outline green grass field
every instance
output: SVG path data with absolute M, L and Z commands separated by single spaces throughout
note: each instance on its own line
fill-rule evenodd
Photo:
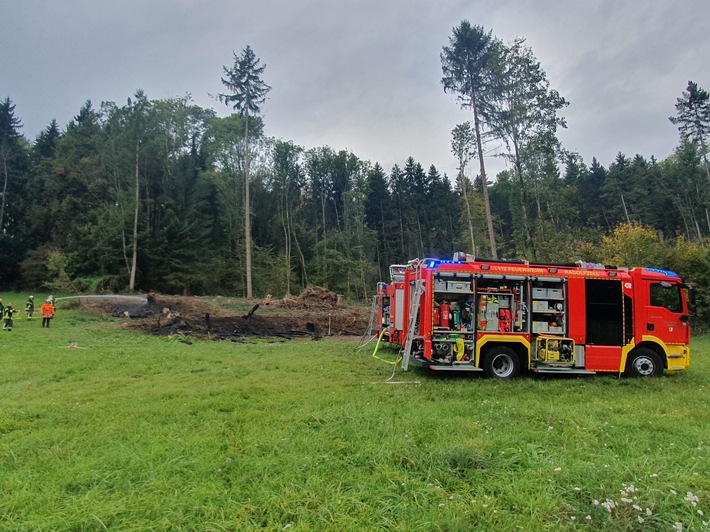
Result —
M 121 328 L 119 321 L 85 316 L 60 306 L 50 329 L 41 329 L 41 318 L 28 323 L 21 314 L 12 332 L 0 331 L 0 529 L 5 530 L 408 530 L 704 530 L 710 519 L 710 337 L 694 339 L 691 369 L 652 380 L 631 380 L 608 376 L 577 378 L 543 378 L 527 376 L 507 383 L 474 376 L 436 375 L 417 370 L 397 374 L 388 382 L 393 367 L 372 357 L 374 342 L 357 351 L 354 343 L 338 340 L 242 343 L 197 341 L 189 345 L 174 338 L 147 337 Z M 380 350 L 381 357 L 395 359 L 394 351 Z

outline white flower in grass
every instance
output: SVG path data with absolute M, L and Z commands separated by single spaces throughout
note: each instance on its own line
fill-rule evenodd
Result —
M 600 503 L 599 500 L 594 499 L 593 502 L 593 503 L 595 506 L 599 506 Z
M 584 518 L 589 522 L 591 522 L 592 518 L 591 515 L 588 515 Z
M 670 489 L 670 493 L 674 495 L 677 495 L 677 493 L 674 489 Z
M 606 508 L 609 513 L 615 508 L 616 508 L 616 504 L 613 500 L 609 499 L 607 499 L 604 503 L 600 504 L 605 508 Z
M 683 524 L 679 522 L 676 522 L 674 525 L 675 530 L 678 532 L 682 532 L 684 528 L 683 529 Z
M 646 508 L 646 515 L 648 516 L 652 516 L 652 510 L 651 512 L 650 508 Z
M 444 507 L 444 505 L 445 504 L 441 503 L 437 506 L 440 508 Z
M 699 501 L 698 497 L 696 496 L 691 492 L 687 492 L 685 499 L 686 500 L 691 503 L 694 507 L 697 506 L 697 502 Z
M 639 516 L 638 517 L 638 522 L 641 524 L 642 524 L 646 521 L 645 520 L 643 517 Z
M 623 497 L 621 499 L 622 502 L 629 504 L 633 503 L 633 500 L 629 498 Z
M 700 516 L 704 516 L 704 512 L 700 509 L 698 509 L 697 512 Z
M 581 490 L 582 489 L 578 487 L 574 487 L 574 491 L 580 492 Z
M 643 510 L 639 505 L 635 504 L 634 503 L 633 508 L 636 510 L 640 512 L 644 511 Z
M 556 467 L 554 471 L 557 472 L 561 472 L 562 470 L 562 468 L 560 467 Z

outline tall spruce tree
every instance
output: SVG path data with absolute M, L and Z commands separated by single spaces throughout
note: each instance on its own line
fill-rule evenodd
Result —
M 670 121 L 678 126 L 682 138 L 697 143 L 700 147 L 707 178 L 710 180 L 710 167 L 708 163 L 708 150 L 707 141 L 710 134 L 710 94 L 698 86 L 695 82 L 689 81 L 686 90 L 676 103 L 677 117 L 668 117 Z
M 14 184 L 13 180 L 18 179 L 20 175 L 26 168 L 26 153 L 22 146 L 22 136 L 20 132 L 22 126 L 21 121 L 15 114 L 15 106 L 8 97 L 0 103 L 0 162 L 2 174 L 2 184 L 0 204 L 0 233 L 6 233 L 5 225 L 7 221 L 6 214 L 6 209 L 10 197 L 12 197 L 11 190 Z
M 27 239 L 23 237 L 27 229 L 25 220 L 26 212 L 27 191 L 29 160 L 27 142 L 20 132 L 22 126 L 21 121 L 15 114 L 15 107 L 9 97 L 0 102 L 0 250 L 0 284 L 7 284 L 17 279 L 18 264 L 27 249 Z
M 444 46 L 440 57 L 442 65 L 443 77 L 441 81 L 445 91 L 455 92 L 462 107 L 470 109 L 473 114 L 473 119 L 479 163 L 490 245 L 493 258 L 497 258 L 497 247 L 488 191 L 487 178 L 484 159 L 482 135 L 484 126 L 481 108 L 491 97 L 494 53 L 498 41 L 492 36 L 492 32 L 485 32 L 482 26 L 471 26 L 470 21 L 464 20 L 457 27 L 453 28 L 453 34 L 449 39 L 449 46 Z
M 245 226 L 247 299 L 253 298 L 252 280 L 251 227 L 250 198 L 250 163 L 249 140 L 249 117 L 259 113 L 261 105 L 265 102 L 266 96 L 271 88 L 261 78 L 266 66 L 262 64 L 248 44 L 240 56 L 233 52 L 234 63 L 231 68 L 223 67 L 225 77 L 221 77 L 221 82 L 231 93 L 219 93 L 219 100 L 238 111 L 245 119 L 244 139 L 246 148 L 245 167 Z

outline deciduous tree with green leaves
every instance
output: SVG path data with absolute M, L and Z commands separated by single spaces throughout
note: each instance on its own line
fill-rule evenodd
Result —
M 480 104 L 481 114 L 497 138 L 501 139 L 507 149 L 505 156 L 512 165 L 519 189 L 523 228 L 525 238 L 523 254 L 535 258 L 536 251 L 533 242 L 531 226 L 531 217 L 528 212 L 528 189 L 541 190 L 537 183 L 545 177 L 556 177 L 555 156 L 560 150 L 556 132 L 558 127 L 565 127 L 565 120 L 558 116 L 558 111 L 568 104 L 550 85 L 545 72 L 524 39 L 518 38 L 511 45 L 495 44 L 493 58 L 492 95 Z M 540 226 L 540 198 L 536 194 L 534 199 L 538 214 L 538 230 Z M 554 175 L 540 175 L 543 169 L 550 169 Z
M 245 166 L 245 225 L 247 298 L 251 300 L 253 296 L 252 283 L 251 237 L 249 177 L 250 166 L 249 149 L 249 117 L 259 113 L 261 105 L 265 102 L 266 96 L 271 88 L 261 78 L 266 66 L 262 64 L 248 44 L 240 56 L 233 52 L 234 62 L 231 68 L 223 67 L 224 75 L 221 79 L 222 83 L 231 93 L 219 93 L 219 100 L 240 113 L 245 119 L 244 137 L 246 149 Z

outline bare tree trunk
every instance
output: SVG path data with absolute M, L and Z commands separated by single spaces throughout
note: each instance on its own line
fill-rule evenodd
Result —
M 477 108 L 475 94 L 472 94 L 471 98 L 473 110 L 476 141 L 480 168 L 480 171 L 487 223 L 492 256 L 493 259 L 498 259 L 496 242 L 489 197 L 487 185 L 487 178 L 485 168 L 481 136 L 481 130 Z
M 251 244 L 251 231 L 250 208 L 250 159 L 249 126 L 249 119 L 248 114 L 245 114 L 245 142 L 246 146 L 245 169 L 245 240 L 246 250 L 245 254 L 246 260 L 246 296 L 250 301 L 253 297 L 252 284 L 252 267 Z
M 626 220 L 628 224 L 630 224 L 630 220 L 629 216 L 625 202 L 623 195 L 624 194 L 620 194 L 621 200 L 625 215 Z
M 304 287 L 307 286 L 308 282 L 306 267 L 305 258 L 300 245 L 299 241 L 295 232 L 295 227 L 293 230 L 293 237 L 299 256 L 301 264 L 302 272 L 302 284 Z
M 704 138 L 701 134 L 700 136 L 700 141 L 702 153 L 702 157 L 704 165 L 706 171 L 706 175 L 709 181 L 710 181 L 710 168 L 708 164 L 707 153 L 707 148 L 705 143 Z
M 5 151 L 5 147 L 3 144 L 2 149 L 3 171 L 4 177 L 4 181 L 2 193 L 2 200 L 0 208 L 0 234 L 2 231 L 4 217 L 4 213 L 6 202 L 6 195 L 8 180 L 7 157 Z
M 281 214 L 284 233 L 284 250 L 286 266 L 286 295 L 290 295 L 291 259 L 292 251 L 292 239 L 291 235 L 292 231 L 288 198 L 288 194 L 286 192 L 286 199 L 282 208 L 282 212 Z
M 138 138 L 136 141 L 135 168 L 135 195 L 134 218 L 133 231 L 132 254 L 132 259 L 129 284 L 129 291 L 133 292 L 135 288 L 135 281 L 137 266 L 138 227 L 140 196 L 139 163 L 139 155 L 140 141 Z
M 513 137 L 515 165 L 515 171 L 519 184 L 519 189 L 523 228 L 525 240 L 526 252 L 532 252 L 533 258 L 536 256 L 536 247 L 533 242 L 530 226 L 530 224 L 527 207 L 527 191 L 525 181 L 523 177 L 522 163 L 520 155 L 518 140 L 517 135 Z
M 471 209 L 466 183 L 466 178 L 464 174 L 460 172 L 459 179 L 461 183 L 461 187 L 466 207 L 467 215 L 467 219 L 471 244 L 471 251 L 474 257 L 476 256 L 476 251 L 473 225 Z

